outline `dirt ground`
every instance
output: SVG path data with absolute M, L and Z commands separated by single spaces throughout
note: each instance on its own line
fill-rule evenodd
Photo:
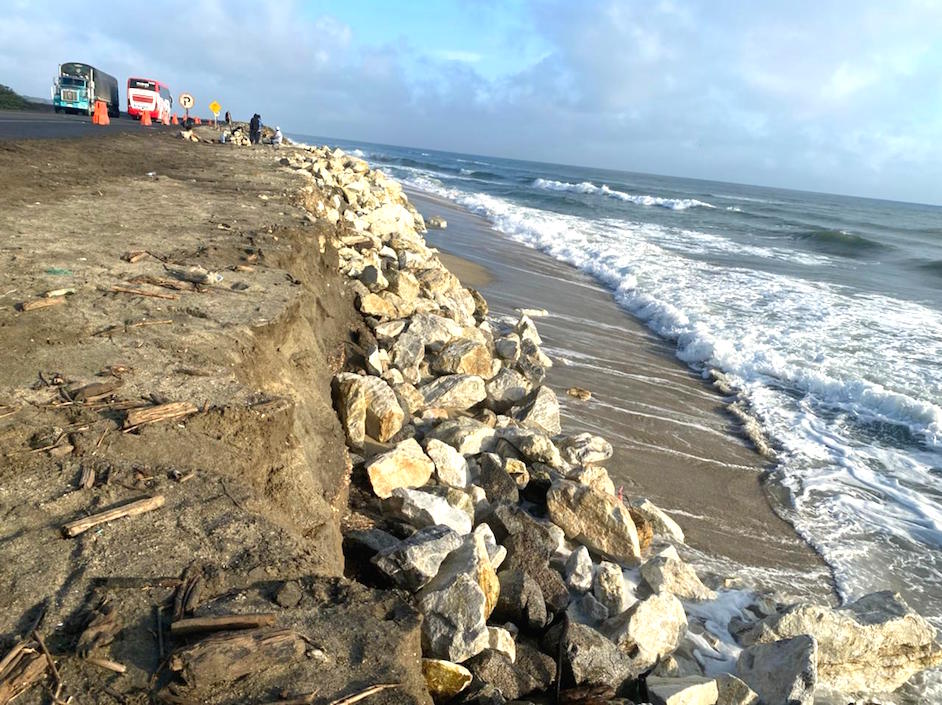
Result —
M 73 694 L 78 702 L 149 702 L 156 692 L 166 702 L 266 702 L 315 691 L 322 703 L 376 683 L 399 683 L 370 702 L 429 702 L 418 672 L 418 618 L 400 600 L 343 579 L 340 524 L 347 502 L 349 475 L 342 433 L 330 404 L 330 378 L 341 363 L 355 315 L 324 242 L 327 225 L 308 218 L 297 190 L 305 181 L 279 165 L 273 150 L 186 143 L 166 133 L 52 141 L 0 142 L 0 658 L 35 625 L 58 664 L 62 700 Z M 172 672 L 169 652 L 199 639 L 168 634 L 182 577 L 197 593 L 184 606 L 187 616 L 259 612 L 275 614 L 272 629 L 291 629 L 302 636 L 300 660 L 276 659 L 262 649 L 243 656 L 248 675 L 225 689 L 204 673 Z M 63 537 L 62 525 L 135 500 L 157 496 L 166 502 L 153 511 L 96 526 L 72 539 Z M 76 645 L 96 609 L 114 623 L 112 644 L 101 638 L 91 654 L 126 666 L 123 675 L 76 657 Z M 192 403 L 188 416 L 128 427 L 137 411 L 170 402 Z M 56 683 L 50 673 L 17 702 L 50 702 Z M 214 284 L 196 285 L 182 279 L 194 265 L 223 277 Z M 31 303 L 64 288 L 61 305 L 31 309 Z

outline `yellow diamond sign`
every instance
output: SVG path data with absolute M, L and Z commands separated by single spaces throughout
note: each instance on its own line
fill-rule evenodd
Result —
M 218 102 L 214 100 L 208 106 L 210 110 L 214 116 L 218 116 L 221 109 L 221 106 Z

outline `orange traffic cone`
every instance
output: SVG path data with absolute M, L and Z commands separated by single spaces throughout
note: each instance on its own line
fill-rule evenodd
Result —
M 197 125 L 199 125 L 201 124 L 201 120 L 199 117 L 195 117 L 194 119 L 194 123 Z
M 140 121 L 142 126 L 152 126 L 152 120 L 151 116 L 150 111 L 141 111 L 141 119 Z
M 176 125 L 180 124 L 178 119 L 177 114 L 174 113 L 171 118 L 171 123 L 172 125 Z
M 95 105 L 92 122 L 98 125 L 110 125 L 110 119 L 108 115 L 107 108 L 104 101 L 95 101 Z

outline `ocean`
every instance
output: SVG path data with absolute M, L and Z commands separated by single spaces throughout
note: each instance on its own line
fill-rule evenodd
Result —
M 678 359 L 707 378 L 720 371 L 760 426 L 773 453 L 771 482 L 783 491 L 771 493 L 779 511 L 830 565 L 841 598 L 848 601 L 876 590 L 898 590 L 914 608 L 942 628 L 942 249 L 941 207 L 333 140 L 325 140 L 366 159 L 406 185 L 449 200 L 488 220 L 499 233 L 588 273 L 607 288 L 617 303 L 674 346 Z

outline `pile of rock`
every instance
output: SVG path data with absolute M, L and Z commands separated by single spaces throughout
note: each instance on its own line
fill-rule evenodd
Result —
M 840 610 L 810 606 L 766 609 L 758 605 L 741 613 L 738 645 L 729 635 L 728 660 L 710 660 L 710 635 L 690 608 L 718 598 L 675 550 L 684 543 L 683 531 L 668 515 L 643 497 L 620 499 L 604 466 L 613 449 L 601 436 L 562 433 L 557 395 L 543 383 L 551 363 L 532 318 L 524 314 L 514 321 L 494 321 L 485 300 L 446 269 L 421 235 L 426 226 L 395 181 L 339 150 L 314 148 L 287 153 L 280 165 L 312 180 L 313 215 L 338 225 L 334 245 L 365 325 L 358 335 L 358 352 L 334 381 L 335 402 L 355 469 L 375 495 L 376 525 L 348 537 L 372 555 L 372 563 L 389 584 L 408 592 L 421 613 L 424 672 L 435 700 L 499 703 L 550 690 L 558 677 L 563 688 L 602 687 L 597 693 L 672 703 L 810 703 L 817 685 L 848 692 L 894 689 L 920 669 L 940 662 L 934 630 L 893 595 L 876 594 Z

